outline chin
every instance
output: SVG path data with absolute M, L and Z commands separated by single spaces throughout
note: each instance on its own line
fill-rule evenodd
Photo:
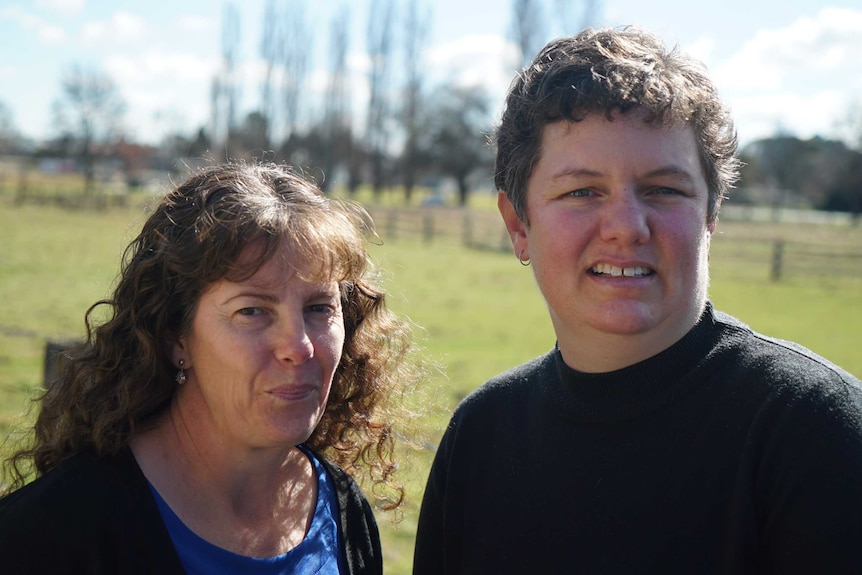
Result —
M 661 313 L 652 306 L 638 302 L 616 302 L 609 305 L 604 306 L 594 318 L 594 326 L 604 332 L 625 335 L 633 335 L 648 332 L 662 323 Z

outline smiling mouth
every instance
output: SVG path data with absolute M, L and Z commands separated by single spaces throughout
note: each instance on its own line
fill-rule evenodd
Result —
M 630 267 L 619 267 L 608 264 L 597 264 L 589 270 L 592 275 L 598 276 L 621 277 L 643 277 L 652 275 L 656 272 L 649 268 L 640 266 Z

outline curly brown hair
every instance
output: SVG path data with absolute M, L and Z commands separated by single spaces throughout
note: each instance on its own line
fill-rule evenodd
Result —
M 646 111 L 646 121 L 657 126 L 688 125 L 693 127 L 709 190 L 708 223 L 716 221 L 721 201 L 738 178 L 740 164 L 736 156 L 737 137 L 730 111 L 721 103 L 716 89 L 701 63 L 676 49 L 669 50 L 657 36 L 634 27 L 618 29 L 588 29 L 575 36 L 554 40 L 544 47 L 529 66 L 515 78 L 507 96 L 506 105 L 496 132 L 495 187 L 506 193 L 521 221 L 529 224 L 525 198 L 527 185 L 533 166 L 539 161 L 543 129 L 546 125 L 561 120 L 576 122 L 591 114 L 602 114 L 611 121 L 615 113 L 625 113 L 636 108 Z
M 403 364 L 410 346 L 411 327 L 388 309 L 365 247 L 366 235 L 374 233 L 370 216 L 357 204 L 326 197 L 313 182 L 289 167 L 272 164 L 226 164 L 206 168 L 173 189 L 162 199 L 124 252 L 120 275 L 112 297 L 96 303 L 86 312 L 87 342 L 63 354 L 59 379 L 42 394 L 31 443 L 9 458 L 13 488 L 24 484 L 28 463 L 41 475 L 85 448 L 107 456 L 127 446 L 132 435 L 147 428 L 169 405 L 177 389 L 169 344 L 187 331 L 202 292 L 211 284 L 224 278 L 237 282 L 252 276 L 286 240 L 301 259 L 318 264 L 311 278 L 339 281 L 345 325 L 345 341 L 325 412 L 306 444 L 355 475 L 364 469 L 385 509 L 399 506 L 404 490 L 394 482 L 392 414 L 387 407 L 412 370 Z M 251 243 L 263 247 L 250 265 L 238 266 L 238 255 Z M 95 321 L 94 313 L 107 306 L 110 315 L 102 324 Z

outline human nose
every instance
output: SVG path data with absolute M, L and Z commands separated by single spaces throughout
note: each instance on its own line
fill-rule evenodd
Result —
M 650 231 L 647 213 L 647 208 L 639 199 L 636 193 L 629 191 L 624 191 L 609 198 L 605 204 L 602 214 L 600 233 L 601 238 L 607 241 L 618 241 L 624 243 L 642 243 L 648 240 L 650 236 Z
M 314 347 L 307 330 L 304 321 L 300 318 L 291 318 L 280 322 L 275 334 L 275 352 L 278 358 L 282 360 L 289 361 L 296 364 L 301 364 L 314 356 Z

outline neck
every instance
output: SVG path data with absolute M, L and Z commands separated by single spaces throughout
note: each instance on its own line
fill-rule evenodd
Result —
M 637 333 L 608 333 L 603 331 L 580 328 L 570 330 L 552 317 L 561 354 L 564 361 L 571 368 L 584 373 L 609 373 L 639 363 L 664 351 L 684 337 L 697 323 L 703 310 L 701 309 L 673 325 L 663 329 Z
M 312 517 L 317 497 L 317 486 L 313 467 L 307 456 L 295 447 L 275 449 L 235 449 L 207 440 L 174 402 L 152 429 L 132 437 L 131 448 L 144 474 L 171 508 L 190 529 L 213 544 L 236 553 L 252 556 L 273 556 L 287 551 L 301 542 Z

